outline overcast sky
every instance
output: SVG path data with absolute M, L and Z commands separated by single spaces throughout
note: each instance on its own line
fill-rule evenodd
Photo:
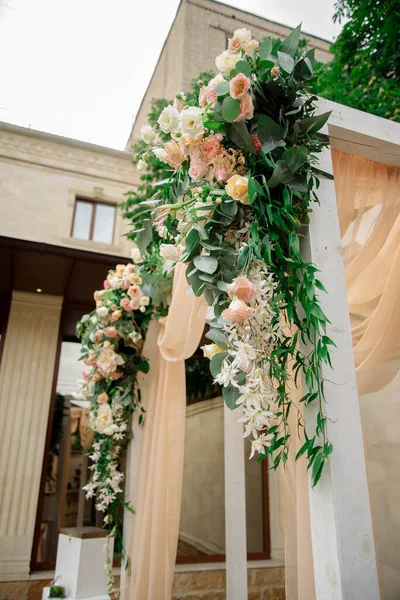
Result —
M 175 15 L 180 0 L 0 0 L 0 120 L 94 143 L 120 149 L 124 148 L 136 113 Z M 304 31 L 332 41 L 340 29 L 331 22 L 334 0 L 287 0 L 280 2 L 273 0 L 230 0 L 225 3 L 290 26 L 295 26 L 302 21 Z

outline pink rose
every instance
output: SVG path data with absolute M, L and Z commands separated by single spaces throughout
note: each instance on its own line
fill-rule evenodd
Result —
M 129 288 L 127 294 L 132 298 L 137 298 L 141 296 L 141 291 L 139 287 L 140 286 L 134 285 Z
M 104 289 L 109 289 L 111 287 L 109 282 L 107 278 L 105 281 L 104 279 L 103 285 Z
M 247 277 L 238 277 L 232 281 L 232 283 L 228 285 L 228 294 L 231 299 L 235 296 L 240 300 L 247 303 L 251 301 L 257 294 L 257 290 L 253 283 L 249 281 Z
M 117 335 L 117 331 L 115 327 L 111 326 L 110 326 L 103 329 L 103 334 L 107 337 L 111 338 L 115 338 Z
M 219 135 L 211 135 L 204 139 L 202 146 L 202 151 L 206 160 L 209 162 L 211 161 L 221 153 L 223 149 L 220 142 Z
M 204 178 L 207 173 L 207 165 L 204 161 L 198 160 L 191 160 L 189 172 L 190 177 L 194 179 L 199 179 Z
M 102 331 L 98 330 L 95 333 L 95 342 L 94 342 L 97 346 L 100 343 L 103 337 L 103 335 Z
M 235 122 L 245 120 L 252 119 L 254 111 L 253 101 L 250 95 L 246 94 L 240 101 L 240 112 L 238 116 L 234 120 Z
M 246 320 L 252 316 L 254 309 L 246 305 L 243 301 L 239 299 L 235 299 L 230 303 L 229 307 L 222 312 L 222 317 L 228 321 L 237 322 L 242 322 Z
M 217 167 L 214 169 L 214 173 L 215 179 L 219 182 L 225 182 L 229 178 L 231 174 L 225 166 L 220 166 L 222 167 Z
M 106 392 L 103 392 L 98 396 L 97 400 L 99 404 L 104 404 L 108 402 L 108 396 Z
M 243 99 L 246 95 L 250 88 L 250 79 L 243 74 L 244 73 L 240 73 L 231 80 L 229 84 L 230 92 L 230 96 L 235 99 Z
M 164 144 L 165 156 L 165 160 L 170 166 L 176 170 L 180 170 L 182 163 L 186 158 L 182 150 L 178 144 L 174 141 L 170 141 Z
M 133 298 L 129 303 L 129 310 L 138 310 L 140 307 L 140 299 L 138 298 Z
M 88 372 L 84 372 L 83 371 L 82 376 L 85 381 L 89 381 L 90 379 L 90 374 Z
M 120 306 L 125 309 L 123 310 L 129 311 L 131 310 L 130 306 L 130 302 L 128 298 L 123 298 L 120 302 Z
M 211 103 L 211 108 L 213 108 L 217 100 L 217 95 L 214 87 L 209 85 L 208 86 L 204 86 L 200 88 L 199 99 L 199 103 L 202 108 L 204 108 Z

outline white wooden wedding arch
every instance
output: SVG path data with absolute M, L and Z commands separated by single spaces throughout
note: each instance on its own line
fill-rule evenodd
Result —
M 321 296 L 321 308 L 329 316 L 328 335 L 335 341 L 337 348 L 332 354 L 333 366 L 338 384 L 327 383 L 325 392 L 329 439 L 333 443 L 334 451 L 318 485 L 309 491 L 310 516 L 316 600 L 376 600 L 380 597 L 367 476 L 347 298 L 330 149 L 326 149 L 320 158 L 321 184 L 318 193 L 320 204 L 314 207 L 309 228 L 302 243 L 303 256 L 314 263 L 321 272 L 320 278 L 330 292 Z M 237 421 L 238 415 L 225 407 L 225 509 L 227 600 L 244 600 L 247 596 L 247 570 L 244 441 L 242 437 L 242 424 Z M 320 98 L 318 112 L 333 111 L 322 132 L 328 136 L 331 148 L 400 168 L 400 125 Z M 130 464 L 135 465 L 140 452 L 140 431 L 131 447 Z M 131 520 L 128 515 L 125 521 L 125 533 L 131 529 Z M 135 469 L 128 469 L 131 478 L 135 478 Z M 135 489 L 135 481 L 130 480 L 130 490 Z M 333 377 L 331 371 L 323 374 L 329 379 Z M 305 410 L 312 417 L 313 406 Z

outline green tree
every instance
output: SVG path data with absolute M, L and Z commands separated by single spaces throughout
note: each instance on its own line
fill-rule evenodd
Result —
M 344 22 L 343 30 L 331 48 L 334 56 L 331 62 L 324 65 L 320 64 L 316 72 L 317 76 L 313 88 L 314 92 L 328 99 L 389 119 L 400 121 L 400 0 L 337 0 L 335 7 L 334 22 Z

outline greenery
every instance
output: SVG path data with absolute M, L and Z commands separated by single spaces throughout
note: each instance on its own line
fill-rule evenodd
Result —
M 325 462 L 333 449 L 326 436 L 324 406 L 324 383 L 320 374 L 322 362 L 330 363 L 330 348 L 335 344 L 325 333 L 328 319 L 319 306 L 318 292 L 325 290 L 314 265 L 303 260 L 300 254 L 299 237 L 309 218 L 312 202 L 318 201 L 317 154 L 324 144 L 318 133 L 330 114 L 314 115 L 316 96 L 308 94 L 314 75 L 314 50 L 298 53 L 300 30 L 299 26 L 285 41 L 264 40 L 257 53 L 242 55 L 227 79 L 242 73 L 249 78 L 254 112 L 247 120 L 238 120 L 241 102 L 231 97 L 226 80 L 215 87 L 219 101 L 207 106 L 203 117 L 206 134 L 222 133 L 224 152 L 239 162 L 244 157 L 244 167 L 236 166 L 236 172 L 245 173 L 248 187 L 248 201 L 242 203 L 229 195 L 222 184 L 212 180 L 194 180 L 189 176 L 190 160 L 185 160 L 179 170 L 172 170 L 163 162 L 155 171 L 152 149 L 135 146 L 148 165 L 148 183 L 153 185 L 138 191 L 143 196 L 129 194 L 125 213 L 134 226 L 131 236 L 136 242 L 144 222 L 162 225 L 162 239 L 177 247 L 184 242 L 186 248 L 182 260 L 188 263 L 187 278 L 195 294 L 202 295 L 213 308 L 215 316 L 207 337 L 218 345 L 220 352 L 210 362 L 211 371 L 216 380 L 234 364 L 232 348 L 223 315 L 229 304 L 228 285 L 240 275 L 248 277 L 262 260 L 276 286 L 270 306 L 273 314 L 270 327 L 277 329 L 284 314 L 288 333 L 262 357 L 262 370 L 267 365 L 270 382 L 274 382 L 275 417 L 279 423 L 268 428 L 270 440 L 261 454 L 261 459 L 272 453 L 274 468 L 287 460 L 291 432 L 288 423 L 289 411 L 298 409 L 290 398 L 288 384 L 292 368 L 296 380 L 301 372 L 309 389 L 300 401 L 306 404 L 318 402 L 318 411 L 314 434 L 304 434 L 304 444 L 297 456 L 306 453 L 314 485 L 318 482 Z M 236 407 L 239 396 L 238 388 L 247 376 L 240 370 L 223 391 L 225 402 L 232 408 Z M 197 97 L 189 96 L 185 103 L 186 108 L 198 105 Z M 241 245 L 240 253 L 229 238 L 231 233 Z M 158 105 L 153 105 L 152 123 L 156 123 Z M 298 410 L 298 427 L 304 429 L 303 418 Z M 172 138 L 158 132 L 163 143 Z M 308 347 L 304 352 L 299 346 L 300 340 Z M 163 180 L 154 185 L 161 172 Z M 150 238 L 143 250 L 152 245 Z M 254 135 L 260 148 L 255 148 Z M 154 229 L 152 239 L 158 239 Z M 153 203 L 147 202 L 150 193 Z
M 65 598 L 65 588 L 61 586 L 54 585 L 50 587 L 50 593 L 49 598 Z
M 331 47 L 333 58 L 331 62 L 325 65 L 319 64 L 316 70 L 317 78 L 313 86 L 314 92 L 328 99 L 386 118 L 400 122 L 400 2 L 396 0 L 337 0 L 335 7 L 334 21 L 344 22 L 343 29 L 336 41 Z

